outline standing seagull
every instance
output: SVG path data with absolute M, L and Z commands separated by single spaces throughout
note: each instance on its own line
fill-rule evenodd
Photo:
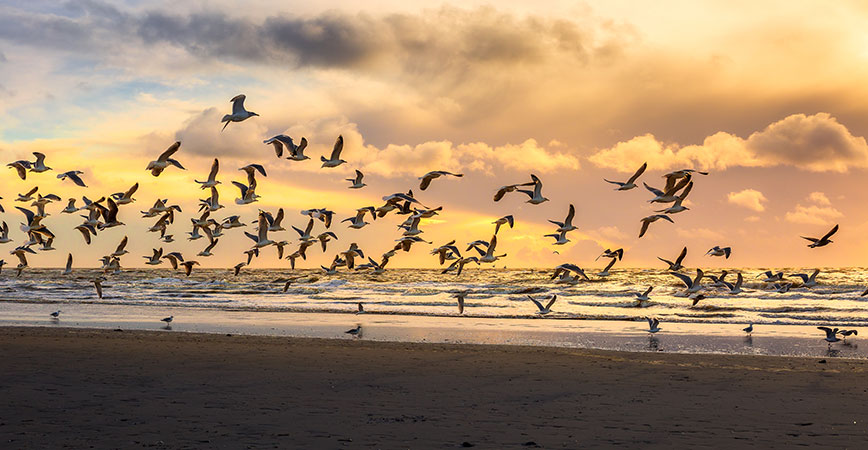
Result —
M 344 142 L 342 135 L 339 135 L 335 143 L 331 154 L 328 160 L 323 156 L 321 156 L 321 160 L 323 163 L 321 167 L 330 167 L 328 168 L 336 167 L 346 162 L 345 160 L 339 159 L 343 148 Z
M 355 178 L 349 178 L 344 181 L 349 181 L 353 183 L 347 188 L 352 189 L 359 189 L 367 185 L 362 181 L 364 174 L 360 170 L 355 170 L 355 174 L 356 174 Z
M 743 331 L 750 335 L 752 334 L 753 328 L 754 328 L 752 322 L 748 327 L 744 328 L 743 327 Z
M 834 241 L 828 239 L 838 231 L 839 226 L 836 224 L 831 230 L 819 239 L 815 238 L 807 237 L 802 236 L 802 238 L 812 242 L 812 243 L 807 245 L 811 248 L 821 247 L 833 242 Z
M 232 114 L 224 115 L 220 122 L 227 122 L 221 130 L 221 133 L 227 127 L 230 122 L 240 122 L 254 116 L 259 116 L 257 113 L 248 111 L 244 108 L 244 102 L 247 97 L 243 94 L 239 94 L 231 99 L 232 105 Z
M 179 150 L 181 143 L 177 141 L 169 147 L 169 148 L 159 155 L 158 160 L 150 161 L 145 170 L 150 170 L 152 175 L 155 177 L 159 176 L 169 165 L 173 165 L 183 170 L 186 170 L 177 160 L 170 158 L 173 154 Z
M 357 325 L 356 328 L 355 328 L 345 331 L 345 334 L 348 334 L 354 337 L 360 337 L 361 335 L 361 325 Z
M 620 186 L 615 190 L 624 191 L 628 190 L 638 187 L 635 183 L 636 179 L 643 174 L 647 167 L 647 162 L 646 162 L 625 182 L 623 183 L 615 181 L 611 181 L 604 178 L 604 181 Z
M 684 247 L 679 255 L 674 262 L 658 257 L 659 260 L 668 264 L 669 266 L 668 271 L 677 271 L 683 268 L 682 261 L 686 257 L 687 251 L 687 247 Z
M 431 171 L 419 178 L 421 180 L 420 187 L 422 191 L 426 190 L 430 184 L 432 180 L 446 175 L 457 177 L 463 177 L 463 174 L 458 174 L 445 171 Z

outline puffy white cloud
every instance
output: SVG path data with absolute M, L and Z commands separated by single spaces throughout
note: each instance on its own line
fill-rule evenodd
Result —
M 774 123 L 744 139 L 725 132 L 719 132 L 704 139 L 703 144 L 682 146 L 675 143 L 663 143 L 650 134 L 635 137 L 625 142 L 620 142 L 609 148 L 600 150 L 588 158 L 597 166 L 610 168 L 629 173 L 644 162 L 648 162 L 649 169 L 665 169 L 687 167 L 722 170 L 732 167 L 764 167 L 787 165 L 811 171 L 830 171 L 845 172 L 852 167 L 868 167 L 868 146 L 864 138 L 852 135 L 848 129 L 827 113 L 818 113 L 814 115 L 794 114 Z
M 807 224 L 822 225 L 827 224 L 843 216 L 841 212 L 832 206 L 830 201 L 824 193 L 820 192 L 812 192 L 806 199 L 809 205 L 796 204 L 793 210 L 786 213 L 785 218 L 788 222 Z
M 767 202 L 767 199 L 762 192 L 752 189 L 745 189 L 738 192 L 730 192 L 727 197 L 729 203 L 741 206 L 750 209 L 754 211 L 761 212 L 765 210 L 764 202 Z

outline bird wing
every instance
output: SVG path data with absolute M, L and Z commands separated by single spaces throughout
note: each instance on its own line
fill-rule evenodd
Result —
M 642 220 L 642 226 L 640 231 L 639 238 L 643 237 L 647 230 L 650 222 Z
M 245 111 L 244 104 L 246 97 L 244 94 L 239 94 L 231 99 L 232 104 L 232 114 L 235 115 L 241 113 Z
M 158 157 L 158 161 L 162 162 L 166 162 L 169 158 L 171 156 L 176 152 L 177 152 L 181 144 L 179 141 L 177 141 L 174 143 Z
M 689 277 L 680 273 L 674 272 L 670 272 L 670 274 L 678 278 L 684 283 L 686 287 L 690 288 L 693 287 L 693 280 Z
M 538 301 L 529 295 L 527 297 L 535 304 L 540 311 L 544 311 L 544 308 L 542 304 Z
M 343 148 L 344 142 L 342 135 L 339 135 L 334 145 L 330 158 L 332 160 L 340 159 L 340 155 Z
M 839 226 L 836 224 L 831 230 L 820 239 L 821 241 L 825 241 L 827 240 L 838 231 Z
M 687 252 L 687 247 L 685 246 L 679 255 L 676 260 L 676 264 L 680 264 L 686 256 Z
M 553 294 L 551 299 L 547 305 L 546 304 L 546 309 L 550 309 L 556 301 L 557 299 L 557 294 Z
M 575 215 L 575 209 L 573 204 L 570 204 L 569 207 L 568 213 L 565 219 L 565 226 L 566 224 L 570 224 L 573 219 Z
M 68 256 L 66 266 L 66 271 L 70 271 L 72 267 L 73 259 L 72 253 L 69 253 Z
M 215 158 L 213 162 L 209 173 L 208 180 L 210 181 L 214 181 L 219 170 L 219 162 L 217 158 Z
M 651 192 L 657 196 L 663 196 L 664 192 L 658 189 L 654 188 L 643 182 L 644 187 Z
M 629 178 L 625 184 L 630 184 L 634 183 L 637 178 L 643 174 L 647 167 L 647 163 L 646 161 L 634 174 L 634 175 Z
M 121 241 L 119 245 L 117 246 L 116 251 L 116 252 L 120 252 L 123 251 L 128 242 L 128 238 L 126 235 Z
M 654 286 L 649 286 L 647 290 L 642 294 L 642 296 L 646 296 L 653 290 Z

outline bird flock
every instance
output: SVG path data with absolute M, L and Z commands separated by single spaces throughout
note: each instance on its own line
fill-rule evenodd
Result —
M 318 243 L 324 253 L 339 236 L 332 229 L 335 212 L 323 207 L 300 211 L 309 218 L 303 228 L 289 225 L 298 235 L 297 246 L 289 249 L 290 241 L 271 237 L 284 231 L 285 210 L 281 208 L 273 213 L 259 208 L 255 222 L 246 225 L 237 214 L 219 220 L 211 216 L 221 209 L 219 190 L 220 161 L 215 157 L 205 181 L 194 180 L 208 195 L 199 201 L 198 215 L 191 218 L 192 230 L 186 233 L 189 241 L 206 239 L 207 243 L 195 257 L 207 258 L 212 256 L 224 234 L 235 228 L 254 227 L 256 232 L 243 232 L 252 242 L 241 261 L 232 267 L 235 276 L 270 246 L 275 248 L 278 258 L 288 260 L 293 270 L 299 258 L 306 261 L 308 249 Z M 338 274 L 340 269 L 368 270 L 373 274 L 383 273 L 390 260 L 400 252 L 409 252 L 415 243 L 433 244 L 420 237 L 423 221 L 439 214 L 444 207 L 430 208 L 417 199 L 412 190 L 382 196 L 383 205 L 358 207 L 354 215 L 337 222 L 358 230 L 390 213 L 407 217 L 397 226 L 401 232 L 394 244 L 376 260 L 368 255 L 355 243 L 336 253 L 330 265 L 321 267 L 325 274 Z M 37 186 L 14 199 L 31 207 L 15 206 L 25 216 L 20 228 L 28 238 L 9 253 L 18 257 L 17 276 L 29 266 L 28 255 L 53 250 L 55 235 L 43 221 L 47 217 L 46 206 L 62 200 L 58 195 L 40 193 Z M 139 183 L 134 183 L 129 189 L 90 200 L 86 195 L 81 197 L 82 206 L 77 206 L 78 199 L 70 197 L 61 214 L 82 213 L 83 222 L 76 226 L 86 245 L 90 245 L 99 233 L 109 228 L 126 226 L 119 219 L 121 208 L 134 202 Z M 433 248 L 430 253 L 436 256 L 444 274 L 460 275 L 467 264 L 492 264 L 508 255 L 497 250 L 499 232 L 505 227 L 512 229 L 517 222 L 512 214 L 493 220 L 494 230 L 489 240 L 478 239 L 468 243 L 463 253 L 454 240 Z M 651 232 L 652 224 L 663 221 L 674 223 L 673 216 L 691 209 L 683 204 L 694 187 L 694 177 L 709 174 L 688 168 L 663 174 L 665 182 L 662 190 L 641 182 L 653 196 L 647 203 L 667 206 L 639 219 L 639 239 Z M 684 247 L 673 261 L 659 257 L 671 275 L 684 285 L 684 293 L 694 306 L 714 292 L 736 295 L 743 292 L 743 273 L 737 273 L 735 283 L 726 282 L 727 270 L 718 275 L 705 274 L 700 268 L 693 277 L 682 273 L 688 247 Z M 159 197 L 151 207 L 141 213 L 143 218 L 156 218 L 156 222 L 146 231 L 158 233 L 161 243 L 170 244 L 176 240 L 169 230 L 182 208 Z M 530 180 L 502 186 L 494 192 L 493 201 L 498 203 L 507 195 L 526 194 L 526 203 L 536 206 L 550 200 L 543 195 L 543 181 L 531 173 Z M 261 141 L 272 148 L 277 158 L 301 163 L 312 158 L 304 154 L 309 142 L 303 136 L 297 142 L 290 136 L 281 134 Z M 237 168 L 246 175 L 246 180 L 230 182 L 238 189 L 237 205 L 249 205 L 261 199 L 256 192 L 260 176 L 267 177 L 266 168 L 258 163 Z M 818 269 L 809 275 L 765 272 L 763 282 L 783 294 L 793 288 L 809 288 L 817 285 Z M 200 263 L 175 251 L 168 251 L 161 247 L 142 257 L 147 265 L 158 266 L 168 261 L 174 271 L 182 269 L 188 277 Z M 121 272 L 128 239 L 125 235 L 113 252 L 101 258 L 103 274 L 92 280 L 98 296 L 102 299 L 106 277 Z M 567 234 L 577 230 L 575 206 L 571 203 L 564 217 L 548 220 L 555 228 L 543 237 L 554 239 L 552 245 L 559 246 L 571 242 Z M 145 168 L 154 178 L 171 168 L 187 170 L 176 158 L 181 148 L 181 142 L 174 142 Z M 22 179 L 54 170 L 46 164 L 46 154 L 33 151 L 34 160 L 18 160 L 6 164 Z M 591 280 L 584 270 L 575 264 L 566 263 L 556 266 L 550 279 L 556 283 L 573 285 Z M 245 109 L 246 95 L 240 94 L 231 99 L 232 112 L 222 117 L 223 131 L 232 123 L 239 123 L 260 115 Z M 348 162 L 340 157 L 344 149 L 344 138 L 338 135 L 329 155 L 320 155 L 321 169 L 335 168 Z M 419 191 L 426 191 L 435 180 L 464 177 L 462 173 L 434 170 L 419 177 Z M 645 162 L 625 182 L 603 179 L 622 192 L 637 188 L 639 179 L 648 170 Z M 609 276 L 614 265 L 624 257 L 624 249 L 607 249 L 597 258 L 609 258 L 609 264 L 594 276 L 601 278 Z M 57 178 L 87 189 L 82 170 L 69 170 L 58 174 Z M 820 238 L 804 237 L 811 249 L 827 246 L 838 229 L 837 225 Z M 557 298 L 555 294 L 542 301 L 528 296 L 541 316 L 550 313 Z M 841 335 L 848 336 L 857 332 L 821 327 L 830 345 Z M 356 168 L 354 177 L 346 179 L 349 189 L 364 189 L 364 173 Z M 706 252 L 706 256 L 730 258 L 732 247 L 716 245 Z M 653 285 L 635 294 L 638 306 L 648 306 Z M 12 242 L 7 222 L 0 223 L 0 244 Z M 469 291 L 456 293 L 459 314 L 463 314 Z M 650 334 L 660 331 L 658 318 L 648 318 Z M 69 253 L 63 275 L 73 273 L 73 254 Z M 785 282 L 784 278 L 801 279 L 800 283 Z M 358 336 L 362 330 L 360 324 L 351 335 Z M 59 309 L 50 315 L 56 319 L 61 314 Z M 285 289 L 299 276 L 286 282 Z M 174 317 L 162 319 L 168 325 Z M 364 312 L 363 305 L 358 304 L 359 313 Z M 752 333 L 753 324 L 744 331 Z M 702 284 L 706 278 L 713 283 Z

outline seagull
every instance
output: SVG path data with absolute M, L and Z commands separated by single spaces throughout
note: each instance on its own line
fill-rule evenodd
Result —
M 439 264 L 442 265 L 446 260 L 447 254 L 451 252 L 459 257 L 461 256 L 460 252 L 455 245 L 455 240 L 452 240 L 441 246 L 434 249 L 429 253 L 432 255 L 438 255 L 439 259 Z
M 153 249 L 153 255 L 149 257 L 150 256 L 142 256 L 148 261 L 144 262 L 149 265 L 158 265 L 162 263 L 162 259 L 161 259 L 163 252 L 163 248 L 158 249 Z
M 646 291 L 640 294 L 641 293 L 634 293 L 641 306 L 641 304 L 650 300 L 649 293 L 653 290 L 654 286 L 649 286 Z
M 682 264 L 683 259 L 686 257 L 687 251 L 687 247 L 684 247 L 679 255 L 674 262 L 658 257 L 658 259 L 665 263 L 669 265 L 668 271 L 676 271 L 680 270 L 685 267 Z
M 101 230 L 105 230 L 103 229 L 124 225 L 124 223 L 117 220 L 118 206 L 112 198 L 107 198 L 108 207 L 101 210 L 105 222 L 97 227 Z
M 277 214 L 273 216 L 270 213 L 263 211 L 268 223 L 268 231 L 271 232 L 285 231 L 285 228 L 282 227 L 281 223 L 284 217 L 284 212 L 283 208 L 279 208 Z
M 4 244 L 12 241 L 13 240 L 8 237 L 9 232 L 9 228 L 6 222 L 4 220 L 0 226 L 0 244 Z
M 58 310 L 51 313 L 50 312 L 50 316 L 54 319 L 58 319 L 62 311 L 60 310 Z
M 595 257 L 595 261 L 602 257 L 615 258 L 619 260 L 623 259 L 624 250 L 621 248 L 618 249 L 614 250 L 607 249 L 596 258 Z
M 754 328 L 752 322 L 748 327 L 744 328 L 743 328 L 742 332 L 743 331 L 749 334 L 752 334 L 753 328 Z
M 205 257 L 209 257 L 213 255 L 211 251 L 217 244 L 218 243 L 218 239 L 212 239 L 207 247 L 203 250 L 198 253 L 197 256 Z
M 16 169 L 17 173 L 22 180 L 26 180 L 27 171 L 31 166 L 31 162 L 24 160 L 18 160 L 20 161 L 15 161 L 11 163 L 7 164 L 8 167 Z
M 363 305 L 361 302 L 358 302 L 358 306 L 357 304 L 358 309 L 356 313 L 354 314 L 363 314 L 365 313 Z
M 834 327 L 834 329 L 826 327 L 816 327 L 825 332 L 826 336 L 824 340 L 827 341 L 829 346 L 833 343 L 841 341 L 837 336 L 839 329 Z
M 620 186 L 615 190 L 624 191 L 628 190 L 638 187 L 635 183 L 636 179 L 643 174 L 647 167 L 647 161 L 625 182 L 623 183 L 615 181 L 611 181 L 606 179 L 603 180 L 609 183 L 614 184 Z
M 694 293 L 698 292 L 703 289 L 703 285 L 701 283 L 702 278 L 704 277 L 704 272 L 700 269 L 696 269 L 697 274 L 695 278 L 691 279 L 691 278 L 683 274 L 676 272 L 670 272 L 670 274 L 678 278 L 683 282 L 687 289 L 686 293 Z
M 68 205 L 60 212 L 63 213 L 69 214 L 77 212 L 80 208 L 75 207 L 76 198 L 71 198 L 69 199 L 68 200 Z
M 161 321 L 165 322 L 167 325 L 173 322 L 173 316 L 171 316 L 161 319 Z
M 346 222 L 350 222 L 349 228 L 359 229 L 370 223 L 364 220 L 365 215 L 369 212 L 374 218 L 376 220 L 375 208 L 371 206 L 369 207 L 358 208 L 356 216 L 342 220 L 341 223 Z M 416 222 L 418 225 L 418 218 Z
M 263 141 L 263 143 L 267 145 L 270 144 L 274 147 L 275 153 L 278 158 L 282 158 L 285 148 L 291 155 L 292 151 L 292 148 L 296 146 L 293 142 L 291 137 L 281 134 L 272 137 Z
M 18 194 L 18 198 L 14 201 L 24 202 L 28 202 L 34 200 L 33 194 L 35 194 L 38 190 L 38 186 L 31 189 L 31 190 L 24 194 Z
M 510 228 L 514 228 L 514 218 L 511 214 L 500 218 L 493 222 L 492 223 L 496 225 L 495 232 L 495 236 L 503 224 L 508 224 Z
M 71 253 L 68 253 L 68 256 L 65 268 L 63 272 L 62 271 L 62 275 L 68 275 L 72 273 L 72 269 L 73 257 Z
M 858 335 L 858 331 L 856 330 L 845 330 L 841 329 L 843 330 L 839 330 L 838 334 L 840 334 L 845 338 L 842 340 L 846 341 L 846 337 L 848 337 L 852 335 Z
M 762 281 L 765 283 L 774 283 L 783 280 L 783 276 L 784 276 L 783 272 L 774 273 L 770 271 L 767 271 L 757 276 L 757 278 L 763 276 L 767 277 Z
M 345 334 L 348 334 L 352 336 L 357 337 L 361 336 L 361 325 L 357 325 L 356 328 L 355 328 L 345 331 Z
M 212 188 L 222 183 L 216 180 L 216 176 L 219 170 L 219 162 L 216 157 L 213 162 L 210 170 L 209 175 L 206 181 L 193 180 L 197 183 L 201 185 L 200 189 Z
M 731 247 L 726 247 L 722 248 L 718 246 L 715 246 L 709 250 L 705 255 L 716 256 L 723 256 L 727 259 L 731 256 Z
M 255 192 L 255 185 L 249 186 L 236 181 L 232 181 L 232 184 L 240 189 L 241 196 L 235 200 L 235 204 L 242 205 L 249 204 L 257 201 L 259 197 Z
M 686 187 L 690 181 L 690 177 L 685 177 L 683 180 L 676 182 L 676 179 L 671 178 L 667 180 L 667 184 L 663 190 L 656 189 L 643 182 L 644 187 L 654 194 L 655 198 L 649 200 L 649 203 L 669 203 L 677 201 L 678 197 L 677 192 Z
M 323 168 L 328 167 L 330 168 L 335 167 L 347 162 L 339 158 L 343 149 L 344 141 L 342 135 L 339 135 L 335 143 L 331 154 L 328 160 L 323 156 L 321 156 L 322 166 Z
M 275 243 L 267 237 L 268 229 L 268 225 L 267 220 L 265 214 L 261 212 L 259 215 L 258 234 L 256 235 L 246 232 L 244 234 L 255 242 L 254 246 L 258 249 Z
M 566 237 L 566 231 L 561 231 L 561 232 L 553 234 L 547 234 L 543 236 L 546 237 L 553 237 L 556 241 L 552 244 L 554 245 L 563 245 L 571 241 Z
M 354 241 L 346 251 L 340 252 L 340 255 L 344 256 L 346 263 L 348 269 L 354 269 L 354 259 L 356 255 L 362 258 L 365 258 L 364 254 Z
M 576 279 L 579 276 L 583 277 L 586 281 L 590 281 L 584 270 L 574 264 L 566 263 L 560 265 L 555 268 L 555 271 L 550 278 L 550 280 L 553 280 L 559 276 L 567 275 L 571 272 L 576 274 Z
M 700 301 L 706 299 L 705 295 L 701 293 L 694 293 L 690 295 L 689 294 L 688 298 L 693 301 L 691 306 L 696 306 L 699 302 Z
M 181 265 L 183 265 L 185 269 L 185 274 L 188 278 L 189 277 L 192 271 L 192 267 L 195 265 L 199 265 L 200 264 L 196 261 L 192 260 L 188 260 L 181 263 Z
M 493 235 L 486 251 L 487 252 L 482 252 L 481 249 L 474 247 L 480 253 L 481 257 L 479 260 L 480 263 L 492 263 L 500 258 L 508 256 L 504 254 L 498 256 L 494 255 L 495 248 L 497 243 L 496 235 Z
M 452 296 L 457 299 L 458 309 L 458 313 L 459 315 L 463 315 L 465 303 L 465 299 L 469 292 L 470 291 L 464 291 L 456 293 Z
M 40 173 L 51 170 L 53 168 L 45 166 L 44 162 L 46 155 L 42 153 L 38 152 L 31 153 L 36 157 L 36 161 L 31 163 L 29 170 L 36 173 Z
M 470 257 L 466 258 L 460 258 L 456 260 L 447 268 L 442 271 L 441 274 L 445 274 L 451 271 L 456 271 L 456 276 L 460 276 L 462 272 L 465 265 L 472 262 L 479 264 L 479 259 L 476 257 Z
M 102 285 L 101 283 L 102 279 L 98 277 L 93 279 L 93 282 L 99 299 L 102 299 L 103 297 Z
M 529 182 L 527 183 L 507 185 L 500 187 L 496 192 L 494 196 L 494 201 L 497 202 L 502 199 L 505 194 L 516 191 L 519 187 L 524 186 L 530 186 L 536 184 L 533 182 Z
M 79 231 L 82 235 L 87 245 L 91 244 L 91 235 L 96 235 L 96 229 L 92 226 L 88 224 L 82 224 L 75 227 L 75 229 Z
M 132 197 L 139 187 L 139 183 L 135 183 L 134 185 L 130 187 L 127 191 L 112 194 L 111 196 L 115 201 L 117 205 L 124 205 L 129 204 L 135 201 Z
M 778 293 L 784 294 L 785 293 L 789 292 L 790 289 L 792 285 L 791 283 L 777 284 L 777 283 L 773 285 L 773 289 Z
M 666 220 L 672 223 L 675 223 L 669 216 L 660 214 L 652 215 L 641 219 L 642 225 L 639 236 L 639 238 L 643 237 L 646 232 L 648 228 L 650 223 L 656 222 L 657 220 L 662 219 Z
M 538 314 L 543 315 L 547 314 L 551 312 L 551 308 L 557 299 L 557 294 L 553 294 L 550 298 L 549 301 L 545 307 L 537 300 L 529 295 L 527 296 L 537 307 L 539 309 Z
M 368 186 L 362 182 L 364 175 L 362 172 L 356 169 L 355 172 L 356 175 L 355 178 L 349 178 L 344 180 L 349 181 L 353 183 L 347 188 L 352 189 L 359 189 Z
M 732 295 L 736 295 L 742 292 L 743 277 L 741 273 L 737 274 L 736 284 L 731 284 L 727 282 L 723 282 L 725 286 L 729 289 L 728 293 Z
M 597 276 L 602 277 L 606 277 L 610 275 L 610 270 L 618 260 L 616 258 L 612 258 L 605 268 L 600 272 L 596 274 Z
M 575 215 L 575 209 L 573 204 L 570 203 L 568 213 L 566 217 L 563 222 L 548 220 L 549 222 L 558 226 L 557 232 L 567 232 L 572 231 L 578 228 L 571 223 Z
M 725 279 L 728 274 L 728 270 L 723 270 L 720 276 L 710 275 L 705 276 L 709 278 L 714 282 L 711 285 L 711 287 L 725 287 L 727 283 L 726 283 Z
M 108 256 L 113 257 L 119 257 L 124 255 L 125 254 L 129 253 L 129 252 L 125 250 L 125 248 L 128 242 L 128 238 L 129 237 L 125 236 L 124 237 L 119 244 L 114 252 L 113 252 Z
M 659 326 L 660 322 L 659 319 L 655 318 L 646 317 L 646 321 L 647 320 L 649 325 L 649 329 L 648 331 L 653 334 L 658 332 L 662 330 Z
M 531 198 L 526 202 L 535 205 L 542 203 L 550 199 L 543 197 L 541 193 L 542 187 L 542 183 L 540 179 L 535 175 L 531 173 L 531 177 L 533 181 L 534 189 L 533 191 L 518 189 L 517 191 L 527 194 Z
M 689 209 L 689 208 L 682 205 L 682 203 L 686 198 L 693 186 L 693 182 L 689 182 L 680 195 L 676 196 L 676 199 L 672 206 L 665 209 L 654 211 L 656 212 L 660 212 L 668 214 L 674 214 L 682 212 Z
M 152 175 L 155 177 L 159 176 L 169 165 L 173 165 L 183 170 L 186 170 L 177 160 L 170 158 L 173 154 L 179 150 L 181 143 L 179 142 L 174 142 L 169 148 L 159 155 L 158 160 L 150 161 L 145 170 L 150 170 Z
M 807 244 L 809 248 L 813 248 L 825 246 L 834 241 L 828 239 L 837 232 L 839 227 L 838 227 L 837 223 L 831 230 L 819 239 L 815 238 L 807 237 L 802 236 L 802 238 L 812 242 L 811 244 Z
M 463 174 L 458 174 L 445 171 L 431 171 L 419 178 L 421 181 L 419 189 L 423 191 L 427 189 L 431 182 L 433 180 L 442 176 L 463 177 Z
M 240 272 L 240 270 L 247 264 L 243 262 L 242 262 L 237 264 L 233 267 L 234 275 L 234 276 L 238 276 Z
M 227 127 L 230 122 L 240 122 L 254 116 L 259 116 L 257 113 L 248 111 L 244 108 L 244 102 L 247 97 L 243 94 L 238 94 L 230 100 L 232 103 L 232 114 L 224 115 L 220 122 L 227 122 L 221 130 L 221 133 Z
M 806 274 L 797 274 L 789 275 L 789 277 L 797 277 L 802 279 L 802 287 L 813 287 L 817 285 L 816 277 L 820 273 L 820 269 L 815 269 L 813 273 L 809 276 Z

